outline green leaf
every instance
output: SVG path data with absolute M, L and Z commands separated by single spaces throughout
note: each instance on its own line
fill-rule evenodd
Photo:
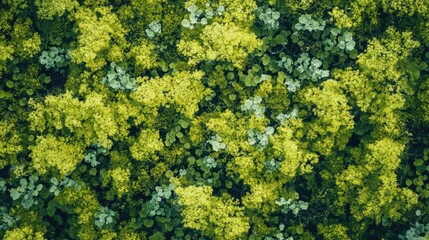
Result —
M 183 19 L 181 23 L 182 26 L 186 28 L 190 28 L 191 26 L 191 22 L 187 19 Z
M 285 35 L 281 34 L 278 35 L 273 39 L 275 44 L 273 45 L 286 44 L 287 42 L 287 40 Z
M 146 33 L 149 38 L 153 38 L 155 35 L 154 31 L 150 30 L 151 29 L 146 29 Z
M 358 55 L 358 51 L 356 49 L 352 49 L 354 50 L 350 51 L 349 56 L 351 59 L 356 59 Z
M 184 136 L 182 132 L 177 132 L 176 135 L 179 139 L 183 137 Z
M 273 12 L 272 15 L 272 17 L 274 20 L 278 20 L 280 17 L 280 13 L 278 12 Z
M 165 176 L 168 178 L 170 178 L 174 176 L 174 175 L 173 171 L 169 170 L 167 172 L 166 170 Z
M 296 229 L 296 233 L 300 235 L 304 233 L 304 230 L 302 226 L 298 226 Z
M 187 161 L 188 160 L 189 165 L 193 165 L 196 161 L 195 157 L 188 157 Z
M 198 20 L 197 16 L 196 16 L 193 14 L 191 14 L 190 17 L 190 23 L 192 24 L 196 24 Z
M 20 199 L 18 198 L 22 195 L 16 190 L 18 189 L 11 189 L 10 191 L 10 195 L 13 200 L 15 200 Z
M 96 168 L 92 168 L 89 170 L 89 174 L 93 176 L 95 176 L 97 173 L 97 169 Z
M 165 237 L 163 233 L 161 232 L 157 232 L 148 238 L 150 239 L 148 240 L 165 240 Z
M 227 77 L 229 80 L 233 80 L 235 77 L 234 73 L 233 72 L 229 72 L 227 75 Z
M 9 88 L 13 88 L 14 84 L 14 82 L 10 80 L 9 79 L 6 83 L 6 86 Z
M 164 229 L 168 232 L 172 231 L 174 228 L 172 224 L 170 223 L 165 223 L 164 225 Z
M 148 228 L 150 228 L 154 225 L 154 221 L 150 219 L 147 219 L 143 220 L 143 225 Z
M 189 123 L 186 121 L 182 119 L 180 119 L 179 122 L 180 126 L 185 129 L 189 127 Z
M 310 16 L 306 15 L 301 15 L 299 18 L 299 23 L 304 24 L 306 24 L 309 19 L 307 18 Z
M 295 33 L 291 35 L 291 39 L 293 43 L 297 43 L 299 41 L 299 37 L 298 34 Z
M 225 184 L 226 188 L 231 189 L 233 185 L 234 184 L 230 181 L 226 181 Z
M 249 240 L 254 240 L 258 239 L 258 236 L 254 234 L 251 234 L 249 238 Z
M 252 86 L 253 86 L 252 83 L 253 76 L 251 79 L 249 76 L 249 74 L 245 79 L 245 86 L 249 87 Z
M 174 230 L 176 236 L 179 237 L 183 237 L 184 236 L 184 232 L 183 228 L 176 228 L 175 231 Z
M 412 185 L 412 180 L 408 179 L 406 180 L 406 184 L 408 187 Z
M 352 35 L 351 33 L 347 32 L 344 34 L 344 40 L 347 42 L 349 42 L 353 40 Z
M 26 106 L 27 104 L 27 99 L 23 98 L 22 99 L 21 98 L 19 102 L 20 106 Z
M 332 28 L 330 32 L 331 32 L 332 35 L 336 36 L 340 34 L 341 32 L 341 30 L 336 28 Z
M 260 70 L 261 72 L 261 66 L 257 64 L 254 64 L 252 67 L 253 72 L 258 73 Z
M 418 159 L 414 161 L 414 166 L 418 167 L 419 166 L 423 165 L 423 163 L 424 163 L 422 159 Z
M 25 209 L 29 209 L 32 205 L 33 207 L 33 204 L 37 204 L 37 202 L 33 202 L 33 198 L 24 199 L 26 198 L 24 198 L 21 203 L 21 204 Z
M 188 7 L 187 10 L 192 13 L 196 12 L 197 10 L 197 9 L 196 5 L 192 5 Z
M 353 50 L 355 47 L 355 41 L 349 41 L 351 42 L 347 42 L 346 45 L 346 49 L 349 51 Z
M 262 59 L 263 66 L 264 64 L 265 66 L 269 64 L 270 62 L 270 57 L 266 54 L 265 54 Z

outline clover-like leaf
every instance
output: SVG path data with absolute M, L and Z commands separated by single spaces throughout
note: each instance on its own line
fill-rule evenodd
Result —
M 340 34 L 341 32 L 341 30 L 337 28 L 332 28 L 330 32 L 333 36 L 336 36 Z
M 272 15 L 272 17 L 274 20 L 278 20 L 280 17 L 280 13 L 278 12 L 273 12 Z
M 192 5 L 188 7 L 187 10 L 192 13 L 193 13 L 197 11 L 197 6 L 196 5 Z
M 13 200 L 16 200 L 20 198 L 21 194 L 22 193 L 19 193 L 17 189 L 11 189 L 10 191 L 10 195 Z
M 354 49 L 355 47 L 355 43 L 356 45 L 355 41 L 351 41 L 347 42 L 345 46 L 348 51 L 350 51 Z

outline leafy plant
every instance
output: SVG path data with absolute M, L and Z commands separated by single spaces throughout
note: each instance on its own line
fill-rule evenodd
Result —
M 171 214 L 169 209 L 169 205 L 165 201 L 169 199 L 172 195 L 174 187 L 176 186 L 174 184 L 170 184 L 167 186 L 157 186 L 155 187 L 155 191 L 152 195 L 152 197 L 150 201 L 146 203 L 145 208 L 144 207 L 145 212 L 149 217 L 158 216 L 168 216 Z
M 218 151 L 221 149 L 225 149 L 226 145 L 226 144 L 222 142 L 222 138 L 217 134 L 216 135 L 211 137 L 211 139 L 206 142 L 210 143 L 212 145 L 213 151 L 217 152 Z
M 0 192 L 5 192 L 7 190 L 6 183 L 4 180 L 0 178 Z
M 325 78 L 329 76 L 329 71 L 320 69 L 321 65 L 322 67 L 322 63 L 320 60 L 313 58 L 312 60 L 309 56 L 308 53 L 302 53 L 298 59 L 296 60 L 295 65 L 294 75 L 298 77 L 300 80 L 304 80 L 308 79 L 313 81 L 317 81 L 323 78 Z
M 299 30 L 315 31 L 322 31 L 325 29 L 326 23 L 324 20 L 320 20 L 314 19 L 311 15 L 307 14 L 306 14 L 299 16 L 299 22 L 294 25 L 295 29 Z
M 202 164 L 203 164 L 209 168 L 215 168 L 217 165 L 217 161 L 216 163 L 215 159 L 210 156 L 207 156 L 202 159 Z
M 216 15 L 221 16 L 225 10 L 224 6 L 220 5 L 215 9 L 211 8 L 211 4 L 212 3 L 208 2 L 205 5 L 206 9 L 198 9 L 198 7 L 194 4 L 188 7 L 187 10 L 189 13 L 189 19 L 183 19 L 181 23 L 182 26 L 186 28 L 193 29 L 194 29 L 194 26 L 198 24 L 203 25 L 207 25 L 208 24 L 208 20 L 211 19 L 216 16 Z
M 281 123 L 279 124 L 284 124 L 284 123 L 287 119 L 296 118 L 298 115 L 298 111 L 299 110 L 295 109 L 293 110 L 289 113 L 285 114 L 281 113 L 278 115 L 277 115 L 276 119 Z
M 300 82 L 297 80 L 293 80 L 291 77 L 287 76 L 286 75 L 285 84 L 285 85 L 288 91 L 293 93 L 297 92 L 297 91 L 301 86 Z
M 265 10 L 262 8 L 258 8 L 256 11 L 256 15 L 257 15 L 259 20 L 261 20 L 264 24 L 264 26 L 268 29 L 274 30 L 279 28 L 279 24 L 280 12 L 274 11 L 270 8 L 266 8 Z
M 18 220 L 20 220 L 20 218 L 19 217 L 15 218 L 11 216 L 7 208 L 3 206 L 1 206 L 0 209 L 1 224 L 0 225 L 0 231 L 4 231 L 10 229 L 14 226 L 15 226 Z
M 101 207 L 97 213 L 95 213 L 95 219 L 96 217 L 95 224 L 98 228 L 102 228 L 113 224 L 114 218 L 116 215 L 116 213 L 112 210 L 106 207 Z
M 429 224 L 427 224 L 425 225 L 418 222 L 416 222 L 411 228 L 406 231 L 405 235 L 399 235 L 399 239 L 406 240 L 424 240 L 428 238 L 429 236 Z
M 188 149 L 191 147 L 191 143 L 189 139 L 185 135 L 185 131 L 189 126 L 189 122 L 185 121 L 187 120 L 179 119 L 179 124 L 172 128 L 166 135 L 165 144 L 166 146 L 170 146 L 178 140 L 183 146 L 184 148 Z
M 337 28 L 333 28 L 328 32 L 330 33 L 330 37 L 323 40 L 323 44 L 325 45 L 324 49 L 330 51 L 334 50 L 333 52 L 335 52 L 335 46 L 342 50 L 351 51 L 355 49 L 356 42 L 353 39 L 353 37 L 351 33 L 347 31 L 341 31 L 341 30 Z
M 285 224 L 279 224 L 278 229 L 278 233 L 276 234 L 272 237 L 265 237 L 264 240 L 294 240 L 293 236 L 289 236 L 289 234 L 285 231 L 287 230 Z
M 24 208 L 28 209 L 34 205 L 38 205 L 38 201 L 34 198 L 37 197 L 43 186 L 42 184 L 37 184 L 38 178 L 39 180 L 38 176 L 33 174 L 28 178 L 30 179 L 23 178 L 20 180 L 20 184 L 21 185 L 16 188 L 11 188 L 10 193 L 11 198 L 15 201 L 19 199 L 20 199 L 21 204 Z
M 282 197 L 281 199 L 275 202 L 277 205 L 282 207 L 282 208 L 281 212 L 286 214 L 291 211 L 296 217 L 300 211 L 303 210 L 307 210 L 308 208 L 308 202 L 305 202 L 301 200 L 296 201 L 291 199 L 287 199 L 287 200 Z
M 73 180 L 67 177 L 65 178 L 60 182 L 57 178 L 53 177 L 50 179 L 51 187 L 50 186 L 49 191 L 50 193 L 54 193 L 55 196 L 59 195 L 62 186 L 64 188 L 68 188 L 72 187 L 76 190 L 80 190 L 82 185 Z
M 271 160 L 268 160 L 264 162 L 264 166 L 267 170 L 270 173 L 274 173 L 272 172 L 278 171 L 278 170 L 280 167 L 280 161 L 278 161 L 274 159 L 269 159 Z
M 67 65 L 67 60 L 70 60 L 70 56 L 68 52 L 68 51 L 58 47 L 52 47 L 48 49 L 50 50 L 44 50 L 40 56 L 39 59 L 40 64 L 45 65 L 43 66 L 47 69 L 55 68 L 56 69 L 63 67 Z
M 264 82 L 266 80 L 272 78 L 268 75 L 264 74 L 258 75 L 254 75 L 253 73 L 249 73 L 246 77 L 245 75 L 245 79 L 244 81 L 246 86 L 256 86 L 260 83 Z M 256 71 L 260 71 L 258 70 L 253 70 Z
M 161 23 L 160 23 L 157 21 L 152 21 L 149 25 L 149 29 L 148 27 L 145 31 L 147 35 L 150 39 L 154 39 L 153 38 L 160 35 L 161 33 Z
M 102 78 L 102 83 L 116 90 L 129 90 L 134 91 L 136 88 L 136 83 L 135 79 L 130 77 L 130 76 L 126 71 L 126 70 L 121 67 L 116 65 L 113 61 L 110 65 L 110 69 L 105 77 Z
M 262 98 L 258 96 L 254 96 L 256 97 L 251 97 L 244 102 L 241 106 L 241 110 L 244 111 L 249 111 L 255 113 L 256 116 L 259 117 L 263 117 L 265 112 L 265 107 L 261 105 L 262 101 Z
M 101 163 L 97 160 L 99 157 L 100 156 L 105 156 L 108 154 L 107 149 L 102 146 L 99 144 L 92 144 L 91 147 L 92 149 L 87 150 L 87 151 L 84 157 L 84 161 L 87 163 L 88 163 L 93 167 L 95 167 Z
M 250 145 L 252 145 L 256 146 L 259 150 L 263 150 L 269 143 L 269 141 L 268 137 L 274 133 L 274 128 L 269 126 L 270 127 L 267 127 L 264 133 L 262 133 L 255 129 L 248 130 L 248 141 Z

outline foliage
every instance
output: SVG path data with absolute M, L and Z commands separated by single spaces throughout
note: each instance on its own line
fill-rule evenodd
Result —
M 223 199 L 211 196 L 212 189 L 208 187 L 195 187 L 191 186 L 186 188 L 179 187 L 174 191 L 178 194 L 179 200 L 179 204 L 184 207 L 183 213 L 185 226 L 203 231 L 203 234 L 216 239 L 221 239 L 225 237 L 229 239 L 235 239 L 247 232 L 249 225 L 241 210 L 233 200 L 227 198 Z M 193 201 L 194 198 L 199 198 L 198 202 Z
M 84 155 L 84 160 L 85 162 L 90 164 L 93 167 L 95 167 L 101 163 L 96 159 L 101 155 L 102 156 L 108 155 L 107 154 L 107 149 L 102 146 L 99 144 L 93 144 L 92 147 L 96 148 L 94 149 L 96 150 L 92 149 L 87 150 L 85 156 Z
M 222 139 L 219 135 L 215 134 L 217 135 L 211 137 L 211 139 L 206 142 L 210 143 L 212 145 L 213 151 L 217 152 L 218 151 L 221 149 L 225 149 L 226 145 L 225 143 L 222 143 Z
M 78 2 L 74 0 L 59 1 L 57 0 L 36 0 L 35 3 L 38 9 L 37 13 L 39 18 L 43 19 L 47 19 L 51 20 L 57 17 L 61 16 L 67 12 L 74 10 L 74 8 L 78 6 Z
M 194 26 L 198 24 L 203 25 L 207 25 L 209 20 L 216 16 L 221 16 L 225 10 L 225 7 L 222 5 L 218 5 L 217 9 L 213 9 L 210 2 L 207 2 L 204 9 L 198 9 L 198 7 L 194 4 L 187 7 L 187 9 L 189 13 L 189 19 L 184 18 L 181 24 L 184 28 L 194 29 Z
M 258 96 L 256 96 L 245 100 L 245 102 L 241 106 L 241 110 L 244 111 L 249 111 L 253 112 L 256 116 L 262 118 L 265 112 L 265 107 L 261 104 L 262 102 L 262 98 Z
M 73 144 L 68 144 L 64 138 L 57 138 L 52 135 L 47 135 L 45 138 L 44 136 L 36 138 L 36 145 L 31 148 L 32 152 L 30 155 L 33 161 L 33 167 L 41 174 L 45 174 L 50 168 L 54 168 L 56 170 L 63 176 L 70 174 L 74 170 L 76 166 L 83 158 L 83 152 L 80 146 Z
M 118 89 L 123 90 L 129 90 L 133 91 L 136 87 L 136 83 L 135 79 L 130 77 L 130 75 L 126 73 L 126 71 L 122 68 L 118 66 L 113 62 L 110 65 L 110 69 L 107 74 L 107 76 L 102 78 L 102 83 L 107 85 L 112 88 L 116 90 Z
M 50 179 L 51 187 L 49 188 L 49 192 L 54 194 L 55 196 L 59 195 L 61 186 L 62 187 L 64 188 L 68 188 L 72 187 L 76 190 L 80 190 L 81 187 L 80 184 L 71 179 L 67 177 L 60 181 L 57 178 L 53 177 Z
M 43 234 L 44 233 L 35 231 L 28 226 L 24 226 L 26 227 L 15 228 L 11 230 L 6 231 L 5 236 L 4 234 L 4 239 L 8 240 L 19 239 L 25 239 L 30 238 L 28 239 L 42 240 L 44 239 Z
M 63 66 L 66 64 L 64 64 L 66 60 L 70 59 L 70 58 L 67 52 L 63 49 L 56 47 L 52 47 L 47 51 L 43 51 L 39 58 L 39 62 L 43 65 L 48 69 L 53 68 L 58 68 Z
M 311 32 L 314 31 L 323 31 L 325 28 L 326 22 L 322 20 L 313 19 L 311 15 L 305 14 L 306 15 L 301 15 L 299 18 L 299 22 L 294 25 L 295 29 L 300 30 L 306 30 Z
M 276 204 L 283 207 L 281 211 L 286 214 L 290 211 L 296 216 L 298 215 L 301 210 L 307 210 L 308 208 L 308 203 L 301 200 L 297 201 L 293 201 L 290 199 L 284 200 L 286 199 L 282 198 L 278 201 L 276 201 Z
M 96 219 L 95 221 L 95 225 L 100 228 L 104 227 L 106 225 L 110 225 L 112 224 L 114 220 L 115 212 L 110 209 L 106 207 L 101 207 L 99 211 L 95 214 Z
M 178 50 L 184 55 L 189 58 L 188 64 L 194 65 L 206 60 L 227 61 L 233 63 L 235 67 L 242 68 L 248 54 L 260 46 L 261 42 L 256 37 L 253 33 L 246 29 L 243 29 L 231 23 L 221 23 L 215 22 L 215 23 L 205 26 L 200 35 L 199 36 L 200 42 L 193 39 L 186 40 L 182 39 L 178 44 Z
M 159 22 L 155 21 L 151 22 L 146 30 L 146 32 L 147 36 L 151 39 L 155 37 L 156 36 L 161 34 L 161 24 Z
M 7 0 L 0 3 L 0 199 L 0 239 L 266 239 L 427 239 L 429 217 L 429 52 L 429 0 L 334 0 L 216 0 L 111 0 L 57 0 L 15 1 Z
M 15 201 L 19 199 L 21 200 L 21 205 L 25 208 L 27 209 L 33 206 L 38 204 L 38 200 L 33 199 L 38 196 L 40 191 L 42 190 L 43 186 L 42 184 L 37 184 L 38 179 L 38 175 L 31 175 L 28 180 L 26 178 L 22 178 L 19 183 L 21 183 L 19 187 L 10 189 L 10 194 L 11 198 Z
M 17 219 L 13 218 L 7 210 L 7 208 L 3 206 L 1 207 L 0 208 L 0 214 L 1 218 L 0 231 L 4 231 L 9 229 L 16 225 L 17 221 L 19 220 L 19 218 Z
M 410 240 L 411 239 L 422 240 L 427 238 L 428 236 L 429 238 L 429 226 L 427 225 L 421 224 L 417 222 L 411 228 L 406 231 L 405 235 L 399 235 L 399 238 L 402 239 Z
M 259 7 L 256 11 L 256 15 L 258 16 L 259 20 L 263 22 L 267 29 L 278 29 L 279 27 L 279 23 L 278 21 L 280 17 L 280 12 L 274 11 L 272 9 L 268 8 L 264 11 L 264 9 L 260 8 Z
M 164 216 L 168 214 L 166 207 L 162 207 L 159 205 L 163 203 L 163 199 L 168 200 L 172 195 L 172 191 L 174 188 L 174 184 L 170 184 L 170 185 L 165 187 L 161 186 L 159 186 L 155 187 L 155 192 L 152 196 L 152 199 L 147 203 L 146 210 L 147 215 L 151 217 L 158 215 L 160 216 Z

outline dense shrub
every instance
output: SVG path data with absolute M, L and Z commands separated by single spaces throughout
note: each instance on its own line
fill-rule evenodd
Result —
M 7 239 L 266 239 L 427 239 L 429 235 L 429 44 L 429 0 L 349 0 L 345 1 L 281 0 L 101 0 L 16 0 L 0 2 L 0 238 Z

